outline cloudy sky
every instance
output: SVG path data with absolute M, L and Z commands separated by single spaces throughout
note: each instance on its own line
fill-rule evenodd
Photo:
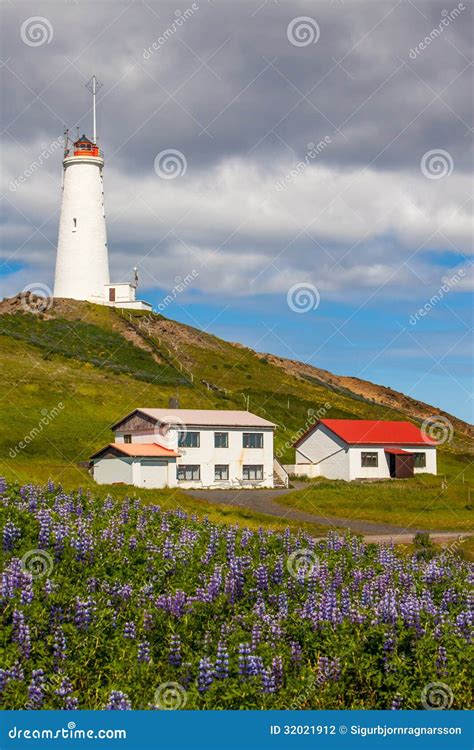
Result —
M 98 131 L 106 162 L 104 179 L 112 280 L 130 279 L 134 264 L 139 268 L 141 295 L 170 317 L 250 346 L 390 386 L 470 420 L 472 413 L 470 370 L 471 335 L 470 282 L 472 194 L 472 4 L 416 0 L 381 1 L 201 0 L 194 2 L 40 1 L 3 4 L 2 59 L 2 242 L 0 260 L 0 297 L 13 295 L 32 283 L 52 287 L 60 207 L 61 149 L 58 141 L 65 126 L 91 134 L 91 100 L 85 85 L 94 72 L 103 84 L 98 96 Z M 170 292 L 177 299 L 170 305 L 163 301 Z

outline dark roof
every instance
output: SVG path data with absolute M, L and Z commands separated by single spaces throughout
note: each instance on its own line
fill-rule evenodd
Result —
M 80 142 L 90 143 L 92 145 L 97 145 L 87 137 L 84 134 L 74 142 L 74 146 L 75 145 Z

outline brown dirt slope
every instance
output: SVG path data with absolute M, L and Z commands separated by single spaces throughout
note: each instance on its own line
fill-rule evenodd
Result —
M 266 357 L 271 363 L 284 369 L 287 373 L 296 377 L 315 379 L 322 384 L 340 391 L 360 397 L 370 402 L 395 409 L 417 420 L 423 420 L 435 415 L 439 415 L 449 420 L 456 431 L 469 437 L 474 438 L 474 429 L 472 425 L 438 408 L 408 396 L 393 389 L 353 377 L 336 375 L 328 371 L 293 360 L 278 357 L 267 353 Z

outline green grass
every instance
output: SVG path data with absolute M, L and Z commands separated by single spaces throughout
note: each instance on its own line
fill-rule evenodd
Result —
M 13 481 L 42 483 L 51 478 L 62 483 L 65 488 L 96 487 L 86 470 L 77 465 L 112 439 L 109 425 L 137 406 L 167 407 L 169 397 L 178 394 L 181 408 L 214 408 L 245 409 L 248 398 L 250 410 L 276 423 L 275 450 L 282 463 L 294 463 L 293 443 L 299 432 L 316 421 L 318 409 L 326 408 L 325 417 L 404 419 L 404 414 L 328 388 L 311 378 L 295 378 L 250 349 L 236 346 L 200 331 L 198 346 L 193 328 L 189 340 L 180 341 L 177 355 L 194 374 L 194 385 L 190 385 L 171 364 L 156 363 L 150 353 L 133 345 L 120 334 L 127 322 L 114 309 L 78 302 L 62 317 L 54 317 L 54 307 L 50 319 L 33 315 L 0 315 L 0 368 L 0 473 Z M 281 497 L 279 503 L 314 513 L 427 528 L 453 530 L 471 528 L 473 514 L 467 488 L 472 487 L 472 467 L 466 451 L 467 439 L 458 435 L 448 449 L 439 450 L 440 477 L 419 477 L 411 481 L 370 484 L 347 484 L 343 482 L 309 482 L 303 490 Z M 285 525 L 267 516 L 258 517 L 246 510 L 208 504 L 182 496 L 179 501 L 197 512 L 215 512 L 217 517 L 230 523 L 259 523 L 278 529 Z M 173 340 L 160 331 L 149 339 L 159 353 L 162 339 L 172 348 Z M 53 412 L 58 414 L 38 432 L 42 417 Z M 207 391 L 203 379 L 227 392 Z M 36 430 L 36 435 L 22 450 L 17 446 Z M 131 317 L 137 324 L 145 314 L 136 312 Z M 313 533 L 325 533 L 326 529 L 311 526 Z M 111 487 L 113 495 L 121 490 Z M 446 474 L 447 488 L 442 484 Z
M 321 515 L 366 520 L 370 522 L 381 522 L 405 527 L 409 530 L 415 528 L 452 531 L 474 531 L 474 504 L 470 498 L 470 489 L 474 477 L 472 457 L 465 454 L 450 454 L 439 451 L 439 476 L 425 474 L 406 480 L 390 480 L 366 483 L 337 481 L 322 478 L 309 482 L 303 489 L 282 496 L 279 501 L 281 505 Z
M 77 465 L 111 440 L 110 424 L 140 403 L 166 406 L 168 398 L 176 389 L 137 381 L 125 376 L 119 376 L 84 363 L 74 363 L 57 355 L 52 360 L 44 360 L 37 348 L 0 335 L 0 367 L 3 375 L 0 384 L 0 475 L 12 482 L 43 484 L 50 478 L 61 483 L 68 490 L 80 487 L 92 489 L 96 495 L 111 494 L 115 497 L 138 496 L 145 502 L 158 503 L 164 508 L 182 508 L 188 512 L 207 516 L 214 522 L 244 525 L 254 529 L 260 526 L 281 530 L 288 526 L 294 531 L 303 526 L 314 535 L 325 535 L 328 528 L 315 524 L 296 524 L 247 510 L 189 497 L 177 490 L 138 490 L 133 487 L 96 485 L 86 469 Z M 63 405 L 57 416 L 24 448 L 13 457 L 9 453 L 34 430 L 37 429 L 44 412 L 51 413 L 59 404 Z
M 119 374 L 126 374 L 136 379 L 170 385 L 182 383 L 184 378 L 168 363 L 162 364 L 155 361 L 150 352 L 138 347 L 125 339 L 117 332 L 98 325 L 78 320 L 73 321 L 63 318 L 44 319 L 37 315 L 17 313 L 13 315 L 5 315 L 0 317 L 0 333 L 20 341 L 35 345 L 44 351 L 43 359 L 51 359 L 57 355 L 77 361 L 91 364 Z

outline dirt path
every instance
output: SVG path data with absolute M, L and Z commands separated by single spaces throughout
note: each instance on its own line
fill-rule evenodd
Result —
M 410 543 L 416 531 L 428 531 L 433 540 L 443 542 L 456 539 L 463 536 L 471 536 L 471 533 L 453 532 L 447 532 L 417 528 L 408 528 L 385 523 L 373 523 L 368 521 L 328 516 L 321 516 L 300 510 L 282 506 L 278 504 L 278 497 L 295 490 L 247 490 L 185 490 L 186 494 L 197 499 L 211 502 L 248 508 L 254 511 L 276 517 L 282 520 L 297 521 L 315 523 L 332 528 L 348 529 L 354 532 L 362 534 L 371 541 L 383 543 L 392 539 L 398 543 Z

